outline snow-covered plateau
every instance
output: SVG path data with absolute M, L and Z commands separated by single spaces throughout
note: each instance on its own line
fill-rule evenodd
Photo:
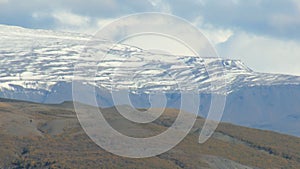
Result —
M 82 92 L 83 96 L 90 88 L 95 88 L 95 96 L 100 106 L 105 107 L 116 105 L 111 97 L 111 91 L 129 91 L 132 104 L 138 108 L 149 107 L 149 95 L 163 93 L 167 96 L 167 107 L 180 108 L 180 92 L 185 91 L 199 91 L 200 102 L 198 115 L 206 117 L 210 104 L 211 93 L 227 95 L 225 108 L 222 121 L 255 128 L 271 130 L 293 135 L 300 137 L 300 77 L 288 75 L 261 73 L 252 70 L 239 60 L 224 59 L 208 57 L 201 58 L 193 56 L 177 56 L 157 53 L 122 44 L 115 45 L 108 51 L 104 49 L 113 45 L 104 40 L 95 42 L 95 48 L 91 48 L 89 43 L 92 36 L 83 34 L 60 32 L 45 30 L 32 30 L 19 27 L 0 25 L 0 97 L 44 103 L 60 103 L 64 101 L 72 101 L 72 82 L 81 83 L 82 89 L 75 92 Z M 89 103 L 87 99 L 82 99 L 82 103 Z M 226 82 L 226 87 L 222 86 L 223 82 Z M 221 84 L 219 86 L 210 84 Z

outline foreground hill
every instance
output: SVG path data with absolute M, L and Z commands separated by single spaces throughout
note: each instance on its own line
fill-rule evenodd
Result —
M 197 144 L 199 133 L 204 120 L 199 117 L 190 133 L 177 147 L 165 153 L 158 156 L 144 159 L 132 159 L 119 157 L 105 151 L 92 142 L 82 129 L 77 119 L 71 102 L 66 102 L 62 104 L 52 105 L 47 105 L 10 100 L 0 99 L 0 168 L 114 168 L 218 168 L 222 169 L 227 168 L 300 168 L 300 138 L 280 134 L 268 131 L 256 130 L 224 123 L 220 124 L 213 136 L 205 144 Z M 145 137 L 158 134 L 172 124 L 178 112 L 176 109 L 167 109 L 161 117 L 150 124 L 144 125 L 140 125 L 127 121 L 118 114 L 115 108 L 107 108 L 102 110 L 108 122 L 117 130 L 127 135 L 141 137 Z

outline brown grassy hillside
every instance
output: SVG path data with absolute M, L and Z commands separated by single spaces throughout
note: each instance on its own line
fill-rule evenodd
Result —
M 274 168 L 300 168 L 300 138 L 280 134 L 272 132 L 246 128 L 229 124 L 220 124 L 213 137 L 203 144 L 197 144 L 199 133 L 204 119 L 198 118 L 190 134 L 177 146 L 173 149 L 165 153 L 155 157 L 140 159 L 122 158 L 105 151 L 91 141 L 91 140 L 83 131 L 77 119 L 71 103 L 64 103 L 60 105 L 44 105 L 31 103 L 6 100 L 1 99 L 0 104 L 0 168 L 93 168 L 162 168 L 166 169 L 183 168 Z M 145 125 L 141 125 L 129 122 L 120 116 L 114 107 L 108 109 L 103 109 L 104 115 L 114 128 L 128 135 L 144 137 L 157 134 L 163 131 L 172 124 L 177 115 L 178 111 L 173 109 L 167 109 L 159 119 L 150 124 Z

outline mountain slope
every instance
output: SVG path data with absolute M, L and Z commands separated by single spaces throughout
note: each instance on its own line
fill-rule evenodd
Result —
M 223 121 L 229 122 L 245 126 L 272 130 L 294 135 L 300 137 L 300 106 L 298 102 L 300 98 L 300 77 L 287 75 L 271 74 L 255 72 L 238 60 L 207 58 L 199 58 L 191 56 L 175 56 L 149 52 L 135 47 L 119 44 L 109 51 L 102 50 L 113 44 L 105 41 L 96 42 L 95 47 L 98 58 L 88 57 L 88 53 L 85 48 L 92 36 L 88 35 L 40 30 L 32 30 L 16 27 L 0 25 L 0 67 L 0 97 L 32 101 L 40 103 L 59 103 L 72 100 L 72 81 L 75 73 L 76 80 L 82 83 L 82 95 L 96 87 L 96 95 L 98 104 L 102 107 L 108 107 L 116 105 L 111 96 L 111 90 L 118 91 L 130 89 L 130 97 L 135 107 L 146 108 L 150 106 L 149 99 L 149 94 L 166 94 L 168 102 L 166 107 L 173 108 L 180 108 L 180 90 L 187 90 L 194 89 L 198 90 L 201 101 L 199 115 L 206 117 L 210 105 L 211 93 L 217 93 L 223 85 L 211 87 L 211 83 L 220 84 L 226 79 L 227 91 L 220 94 L 227 94 L 225 110 Z M 211 74 L 225 76 L 210 76 L 205 69 L 212 70 Z M 82 98 L 81 102 L 89 104 L 89 98 Z M 125 98 L 121 98 L 120 104 L 125 103 Z M 100 58 L 104 53 L 109 54 L 104 58 Z M 95 72 L 94 65 L 99 69 Z M 76 69 L 79 65 L 81 69 Z
M 1 125 L 0 130 L 1 141 L 0 148 L 0 168 L 18 167 L 39 168 L 146 168 L 213 168 L 217 169 L 230 168 L 295 168 L 300 168 L 300 139 L 295 137 L 280 134 L 272 132 L 246 128 L 224 123 L 220 124 L 217 130 L 211 138 L 204 144 L 197 144 L 198 135 L 204 120 L 200 118 L 198 118 L 190 134 L 177 146 L 173 149 L 158 156 L 144 159 L 136 159 L 124 158 L 113 155 L 96 146 L 88 137 L 84 132 L 78 122 L 71 102 L 55 105 L 45 105 L 32 103 L 1 99 L 0 104 Z M 147 125 L 140 125 L 128 121 L 123 118 L 117 113 L 115 108 L 107 108 L 102 111 L 108 122 L 117 130 L 127 135 L 139 137 L 145 137 L 157 134 L 169 127 L 177 116 L 178 111 L 174 109 L 167 109 L 159 119 Z M 87 106 L 90 110 L 95 108 Z

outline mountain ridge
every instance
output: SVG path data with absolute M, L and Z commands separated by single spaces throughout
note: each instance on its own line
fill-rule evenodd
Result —
M 220 90 L 227 95 L 227 99 L 223 116 L 223 121 L 254 128 L 267 129 L 284 133 L 300 136 L 300 107 L 297 102 L 300 98 L 300 77 L 288 75 L 261 73 L 253 71 L 240 61 L 235 60 L 205 57 L 201 58 L 193 56 L 176 56 L 150 52 L 139 48 L 120 44 L 108 51 L 102 51 L 113 44 L 104 41 L 88 44 L 94 38 L 90 35 L 40 30 L 33 30 L 1 25 L 0 30 L 0 67 L 0 97 L 30 101 L 41 103 L 59 103 L 65 101 L 72 101 L 72 80 L 82 81 L 82 88 L 89 92 L 96 86 L 96 96 L 99 106 L 106 107 L 114 106 L 110 90 L 119 91 L 130 89 L 130 96 L 136 107 L 149 107 L 149 93 L 164 93 L 169 100 L 166 107 L 175 108 L 180 108 L 180 90 L 198 90 L 201 101 L 198 114 L 206 118 L 210 104 L 211 94 Z M 99 58 L 89 57 L 88 49 L 98 49 L 91 54 L 107 54 L 106 58 Z M 89 99 L 83 98 L 81 102 L 89 104 Z M 206 68 L 210 68 L 213 77 L 207 73 Z M 222 82 L 226 82 L 226 91 L 222 85 Z M 221 85 L 212 87 L 211 82 Z M 98 67 L 96 74 L 95 74 L 94 66 Z M 74 75 L 82 79 L 74 79 Z

